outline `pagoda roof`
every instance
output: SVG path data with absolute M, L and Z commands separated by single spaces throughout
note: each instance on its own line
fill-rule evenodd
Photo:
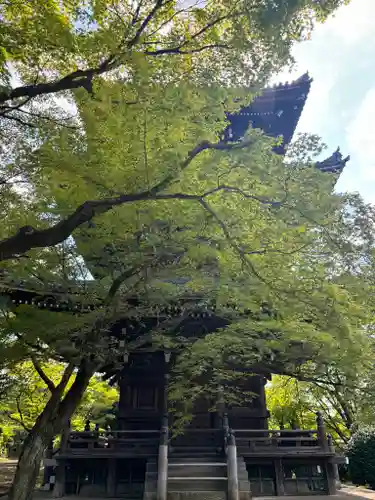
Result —
M 344 168 L 345 168 L 346 164 L 350 159 L 349 155 L 344 158 L 341 152 L 339 146 L 331 156 L 320 162 L 316 162 L 315 166 L 322 172 L 332 173 L 340 175 Z
M 276 138 L 282 136 L 283 140 L 281 145 L 274 148 L 275 152 L 281 154 L 285 154 L 286 148 L 291 141 L 301 115 L 310 90 L 312 79 L 307 72 L 299 78 L 291 82 L 280 84 L 265 88 L 258 97 L 256 97 L 250 105 L 241 109 L 238 113 L 227 116 L 231 124 L 227 131 L 227 140 L 238 140 L 244 136 L 249 126 L 263 130 L 266 135 Z

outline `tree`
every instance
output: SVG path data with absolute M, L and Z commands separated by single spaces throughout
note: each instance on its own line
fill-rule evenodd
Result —
M 316 417 L 314 412 L 315 406 L 310 399 L 308 391 L 307 384 L 291 378 L 283 376 L 274 376 L 270 384 L 266 387 L 267 407 L 270 412 L 270 425 L 277 429 L 294 428 L 300 428 L 311 429 L 316 427 Z
M 230 387 L 232 366 L 252 366 L 255 372 L 270 371 L 301 375 L 323 371 L 337 348 L 363 339 L 362 324 L 368 321 L 368 276 L 371 272 L 372 210 L 357 198 L 330 194 L 332 178 L 312 168 L 312 161 L 296 161 L 286 168 L 282 158 L 272 152 L 273 141 L 252 129 L 241 143 L 223 144 L 216 139 L 224 124 L 224 103 L 221 110 L 223 121 L 218 122 L 216 105 L 222 95 L 221 88 L 200 89 L 185 85 L 148 89 L 143 102 L 127 107 L 131 86 L 109 82 L 97 90 L 95 101 L 82 94 L 79 109 L 86 134 L 51 126 L 43 144 L 20 159 L 33 186 L 34 205 L 45 225 L 86 199 L 98 199 L 117 192 L 119 184 L 144 193 L 144 186 L 166 185 L 161 194 L 149 195 L 100 215 L 93 226 L 82 225 L 74 241 L 50 249 L 32 250 L 26 259 L 11 260 L 4 265 L 9 277 L 28 279 L 28 287 L 71 301 L 70 309 L 87 310 L 83 315 L 38 309 L 28 304 L 4 310 L 3 359 L 37 357 L 37 361 L 63 361 L 66 367 L 60 383 L 50 385 L 52 395 L 25 443 L 10 498 L 24 499 L 31 490 L 43 450 L 75 410 L 93 374 L 118 357 L 120 349 L 110 338 L 111 325 L 121 318 L 135 317 L 140 321 L 159 315 L 158 323 L 138 341 L 129 338 L 129 351 L 151 340 L 178 350 L 184 343 L 178 333 L 186 315 L 173 318 L 164 311 L 170 304 L 214 302 L 217 314 L 231 323 L 227 328 L 184 347 L 176 366 L 173 399 L 191 406 L 200 394 L 218 393 L 219 386 Z M 87 265 L 97 279 L 90 284 L 83 279 Z M 350 286 L 342 286 L 338 278 L 351 273 Z M 75 381 L 66 393 L 67 384 L 76 369 Z M 137 297 L 139 301 L 129 305 L 128 298 Z M 195 142 L 205 136 L 208 142 Z
M 350 431 L 347 427 L 342 414 L 336 405 L 332 404 L 332 396 L 329 390 L 330 387 L 320 380 L 309 382 L 301 382 L 300 380 L 288 377 L 279 376 L 275 376 L 267 390 L 267 406 L 270 412 L 271 417 L 270 422 L 273 427 L 282 429 L 287 428 L 304 428 L 313 429 L 316 425 L 316 412 L 320 411 L 322 413 L 328 433 L 332 435 L 335 445 L 341 448 L 350 440 Z M 353 401 L 349 401 L 350 406 Z
M 291 41 L 305 37 L 316 19 L 322 20 L 345 0 L 330 0 L 323 3 L 312 0 L 259 2 L 251 0 L 228 1 L 182 4 L 174 0 L 160 0 L 133 2 L 118 0 L 114 2 L 49 2 L 45 6 L 36 1 L 25 5 L 21 2 L 2 2 L 3 23 L 2 38 L 0 112 L 7 124 L 4 129 L 3 171 L 1 175 L 1 186 L 8 211 L 16 203 L 13 183 L 31 183 L 28 168 L 19 167 L 21 152 L 27 154 L 43 136 L 42 127 L 57 124 L 75 129 L 74 123 L 50 96 L 60 93 L 71 102 L 72 96 L 68 91 L 84 88 L 95 99 L 103 81 L 127 82 L 127 101 L 122 100 L 125 114 L 130 122 L 129 106 L 153 99 L 153 86 L 173 87 L 177 93 L 179 86 L 188 80 L 199 88 L 209 86 L 223 89 L 215 102 L 217 126 L 222 126 L 224 119 L 222 102 L 230 112 L 232 97 L 239 97 L 238 88 L 258 90 L 272 72 L 277 70 L 290 60 Z M 46 225 L 41 221 L 33 197 L 23 208 L 24 196 L 17 200 L 18 221 L 25 220 L 22 229 L 14 227 L 14 217 L 6 217 L 11 222 L 4 232 L 0 247 L 0 260 L 23 254 L 34 248 L 43 248 L 63 242 L 77 228 L 94 217 L 122 204 L 147 199 L 160 199 L 168 183 L 159 176 L 158 184 L 139 190 L 117 191 L 115 196 L 105 192 L 96 200 L 87 199 L 79 206 L 72 207 L 70 217 L 66 212 Z M 191 150 L 194 158 L 198 153 L 219 147 L 205 135 L 196 139 Z M 174 173 L 181 167 L 175 156 L 168 159 Z M 17 71 L 20 85 L 13 86 L 11 68 Z M 29 128 L 26 137 L 17 130 L 24 126 Z M 9 168 L 9 159 L 15 160 Z
M 53 2 L 46 7 L 35 6 L 36 21 L 23 28 L 24 15 L 21 6 L 6 7 L 7 35 L 17 32 L 25 50 L 21 54 L 7 44 L 7 57 L 14 62 L 24 83 L 35 81 L 35 68 L 40 66 L 43 82 L 5 90 L 3 118 L 20 132 L 13 148 L 4 151 L 4 222 L 0 252 L 7 279 L 28 279 L 28 285 L 71 302 L 69 314 L 37 309 L 29 305 L 4 308 L 3 359 L 29 359 L 36 356 L 38 363 L 52 359 L 66 364 L 62 379 L 51 387 L 51 396 L 24 445 L 10 498 L 20 500 L 29 497 L 43 449 L 72 415 L 93 374 L 119 355 L 119 345 L 112 346 L 111 327 L 118 318 L 132 315 L 140 321 L 161 312 L 159 323 L 138 342 L 129 341 L 130 350 L 151 339 L 178 349 L 182 343 L 176 333 L 186 317 L 172 318 L 164 311 L 171 305 L 206 299 L 215 303 L 216 313 L 231 322 L 231 327 L 214 336 L 209 335 L 182 350 L 175 376 L 179 399 L 193 403 L 191 382 L 204 391 L 215 390 L 228 379 L 230 363 L 248 364 L 257 369 L 300 371 L 312 357 L 317 368 L 328 362 L 330 353 L 339 343 L 360 335 L 359 326 L 367 317 L 364 307 L 357 305 L 357 297 L 326 277 L 352 270 L 371 246 L 371 210 L 358 200 L 329 195 L 331 178 L 313 170 L 309 147 L 304 144 L 306 155 L 286 169 L 282 159 L 271 152 L 273 142 L 252 129 L 241 143 L 224 144 L 219 138 L 226 125 L 226 113 L 249 101 L 271 71 L 286 61 L 292 39 L 301 35 L 311 20 L 310 13 L 327 14 L 341 2 L 325 2 L 324 9 L 314 1 L 292 1 L 277 10 L 275 2 L 225 2 L 185 8 L 170 2 L 142 3 L 129 18 L 114 5 L 96 4 L 91 11 L 65 5 L 67 17 L 55 15 L 58 9 Z M 55 110 L 49 94 L 73 88 L 77 119 L 64 122 Z M 53 28 L 61 52 L 40 42 L 40 28 L 47 24 Z M 365 270 L 353 280 L 366 292 Z M 164 23 L 168 28 L 157 43 L 153 32 Z M 125 29 L 130 29 L 119 53 L 117 46 Z M 84 279 L 89 269 L 96 280 L 89 286 Z M 14 182 L 25 182 L 25 191 L 14 191 Z M 350 307 L 358 308 L 356 321 L 348 312 Z M 66 388 L 73 373 L 76 379 L 67 392 Z M 28 132 L 21 130 L 27 114 Z M 343 218 L 347 204 L 353 208 Z M 353 227 L 359 237 L 352 241 Z M 360 226 L 354 219 L 362 214 Z M 228 42 L 230 49 L 217 45 Z M 237 310 L 227 305 L 235 302 Z
M 359 485 L 364 485 L 368 484 L 373 490 L 375 487 L 375 474 L 374 451 L 375 442 L 374 429 L 371 427 L 365 427 L 362 429 L 357 431 L 353 436 L 349 444 L 348 450 L 349 462 L 349 474 L 354 484 Z
M 331 356 L 330 361 L 318 375 L 301 381 L 287 377 L 278 376 L 274 377 L 267 391 L 267 399 L 268 407 L 271 412 L 273 424 L 282 428 L 285 424 L 290 426 L 294 423 L 306 425 L 306 421 L 311 422 L 314 414 L 318 410 L 322 412 L 328 431 L 332 435 L 337 446 L 342 447 L 347 445 L 353 435 L 357 430 L 370 425 L 373 420 L 375 412 L 374 403 L 374 392 L 372 372 L 373 368 L 373 343 L 370 335 L 369 339 L 362 338 L 362 341 L 353 346 L 348 346 L 346 350 L 342 344 L 335 356 Z
M 0 412 L 2 423 L 8 425 L 13 424 L 13 429 L 22 429 L 29 432 L 50 398 L 50 390 L 46 383 L 47 379 L 43 380 L 41 376 L 47 376 L 49 381 L 57 386 L 65 367 L 60 363 L 53 362 L 43 366 L 28 361 L 17 365 L 7 372 L 7 377 L 12 380 L 0 404 Z M 116 389 L 108 387 L 107 383 L 94 376 L 91 380 L 72 420 L 72 428 L 83 429 L 86 419 L 100 419 L 103 409 L 107 410 L 118 400 L 118 394 Z

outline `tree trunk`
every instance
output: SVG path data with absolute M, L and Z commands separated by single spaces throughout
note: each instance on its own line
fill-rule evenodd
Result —
M 61 432 L 66 421 L 71 418 L 81 400 L 84 393 L 95 370 L 93 366 L 92 367 L 83 362 L 77 373 L 76 378 L 71 387 L 62 400 L 61 399 L 62 395 L 70 377 L 63 377 L 62 381 L 52 394 L 50 399 L 42 412 L 39 416 L 33 428 L 30 432 L 23 445 L 12 486 L 9 495 L 8 500 L 29 500 L 32 496 L 39 472 L 44 452 L 50 442 L 57 434 Z

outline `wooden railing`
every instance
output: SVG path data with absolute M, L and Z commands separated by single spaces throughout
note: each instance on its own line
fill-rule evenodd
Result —
M 331 437 L 327 436 L 322 416 L 317 414 L 317 429 L 305 430 L 298 429 L 292 430 L 235 429 L 230 431 L 236 438 L 236 443 L 238 451 L 245 454 L 262 453 L 274 454 L 287 452 L 294 453 L 334 452 Z M 157 454 L 160 442 L 160 436 L 166 424 L 162 423 L 161 430 L 147 430 L 99 431 L 69 432 L 63 451 L 75 453 L 81 453 L 85 450 L 95 452 L 106 451 L 111 452 L 140 451 Z M 198 452 L 206 448 L 215 449 L 220 452 L 226 449 L 229 432 L 228 418 L 225 414 L 223 421 L 223 427 L 210 429 L 200 428 L 187 428 L 183 435 L 173 438 L 169 444 L 172 452 L 174 448 L 193 448 Z
M 313 452 L 319 450 L 330 451 L 331 446 L 327 438 L 322 440 L 317 430 L 304 431 L 300 430 L 267 430 L 235 429 L 238 450 L 249 452 L 253 452 L 277 450 L 281 451 L 294 450 Z M 157 450 L 159 443 L 160 430 L 150 430 L 136 431 L 129 430 L 125 431 L 95 432 L 70 432 L 64 451 L 89 450 L 93 451 L 106 450 L 111 451 L 148 449 L 153 448 Z M 223 429 L 187 429 L 181 438 L 177 437 L 171 442 L 172 448 L 187 446 L 197 448 L 198 452 L 200 448 L 211 447 L 217 449 L 223 448 Z
M 258 452 L 263 451 L 272 453 L 272 451 L 304 451 L 313 453 L 316 451 L 330 451 L 330 446 L 327 437 L 320 434 L 319 430 L 258 430 L 236 429 L 237 446 L 241 451 L 254 452 Z
M 160 430 L 126 430 L 124 431 L 96 431 L 70 432 L 66 444 L 64 451 L 80 453 L 86 450 L 95 453 L 107 450 L 108 452 L 133 451 L 154 451 L 157 453 L 159 442 Z

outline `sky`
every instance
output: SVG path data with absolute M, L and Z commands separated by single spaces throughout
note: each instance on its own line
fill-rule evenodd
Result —
M 308 71 L 313 80 L 310 92 L 298 125 L 296 132 L 308 132 L 318 134 L 328 146 L 326 157 L 330 155 L 339 145 L 344 156 L 350 155 L 351 159 L 337 183 L 336 190 L 341 192 L 346 191 L 360 192 L 366 201 L 375 203 L 375 0 L 352 0 L 350 4 L 341 8 L 323 24 L 316 27 L 309 41 L 297 43 L 292 51 L 297 64 L 292 74 L 283 73 L 277 78 L 283 81 L 289 81 Z

